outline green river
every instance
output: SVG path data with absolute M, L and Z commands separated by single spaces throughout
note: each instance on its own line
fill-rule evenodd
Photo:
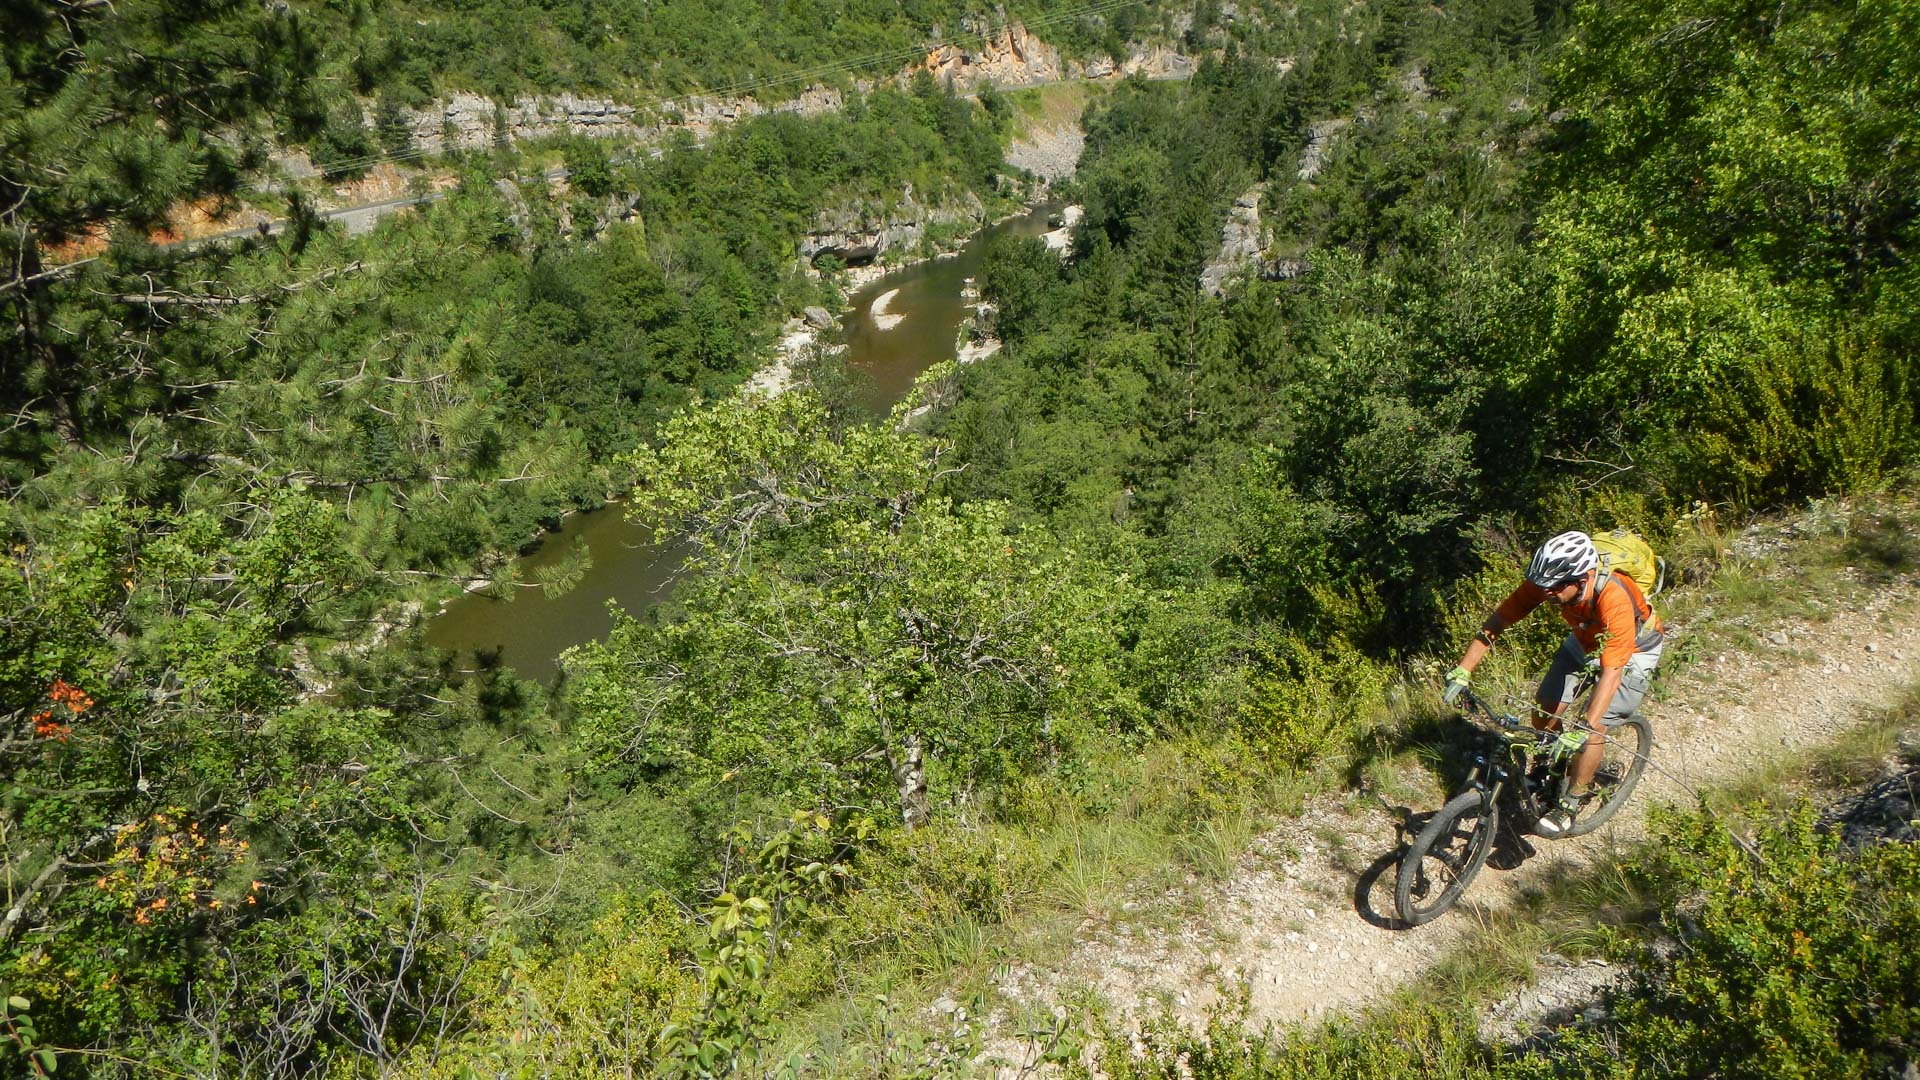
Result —
M 568 647 L 605 636 L 611 628 L 608 600 L 634 613 L 661 600 L 680 561 L 676 551 L 651 542 L 648 531 L 625 520 L 616 503 L 568 518 L 561 529 L 520 561 L 518 580 L 531 581 L 536 570 L 566 557 L 579 539 L 590 552 L 591 566 L 577 586 L 556 597 L 535 588 L 520 589 L 508 600 L 472 592 L 450 602 L 428 627 L 428 642 L 470 660 L 494 657 L 523 676 L 548 682 L 558 673 L 558 655 Z M 877 415 L 903 397 L 917 376 L 936 362 L 955 358 L 957 329 L 970 311 L 962 294 L 966 279 L 978 276 L 987 242 L 998 235 L 1036 236 L 1049 230 L 1044 208 L 990 226 L 952 256 L 898 269 L 852 294 L 841 339 L 849 348 L 849 362 L 870 379 L 870 402 Z M 872 308 L 885 296 L 884 313 L 901 319 L 875 318 Z

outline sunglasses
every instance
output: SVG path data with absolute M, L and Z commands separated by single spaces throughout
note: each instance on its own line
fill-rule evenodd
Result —
M 1558 603 L 1564 603 L 1569 601 L 1572 597 L 1562 597 L 1562 592 L 1570 587 L 1577 589 L 1582 582 L 1583 578 L 1572 578 L 1545 588 L 1548 599 Z

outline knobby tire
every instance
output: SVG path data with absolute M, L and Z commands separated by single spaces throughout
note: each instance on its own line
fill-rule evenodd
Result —
M 1477 789 L 1454 796 L 1422 829 L 1399 864 L 1395 901 L 1401 920 L 1409 927 L 1425 924 L 1450 910 L 1485 864 L 1494 844 L 1499 822 L 1499 807 Z
M 1585 807 L 1563 838 L 1584 836 L 1598 829 L 1614 816 L 1638 784 L 1653 750 L 1653 737 L 1649 723 L 1639 716 L 1632 716 L 1607 730 L 1609 757 L 1603 758 L 1600 774 L 1596 776 L 1594 788 L 1599 798 Z M 1631 746 L 1615 744 L 1615 738 L 1623 738 L 1634 741 Z M 1617 768 L 1617 776 L 1607 777 L 1608 770 Z

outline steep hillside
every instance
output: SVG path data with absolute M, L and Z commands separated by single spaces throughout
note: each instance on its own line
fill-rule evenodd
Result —
M 1565 842 L 1533 841 L 1531 851 L 1510 851 L 1480 876 L 1457 913 L 1411 931 L 1398 924 L 1392 893 L 1405 822 L 1438 805 L 1440 790 L 1409 775 L 1312 800 L 1280 826 L 1257 835 L 1222 881 L 1191 880 L 1166 894 L 1135 897 L 1088 920 L 1067 956 L 1044 967 L 1010 961 L 989 1002 L 1008 1019 L 1068 1002 L 1089 986 L 1126 1016 L 1170 1014 L 1195 1028 L 1243 989 L 1250 1022 L 1291 1024 L 1327 1018 L 1388 1000 L 1470 939 L 1488 920 L 1571 875 L 1617 864 L 1628 847 L 1645 836 L 1648 812 L 1663 804 L 1689 805 L 1829 747 L 1908 698 L 1920 681 L 1920 574 L 1909 559 L 1903 570 L 1849 566 L 1836 593 L 1818 595 L 1819 615 L 1798 617 L 1743 611 L 1739 600 L 1710 592 L 1686 604 L 1697 614 L 1679 624 L 1672 645 L 1675 664 L 1649 714 L 1657 738 L 1653 766 L 1626 809 L 1597 835 Z M 1734 543 L 1735 558 L 1793 561 L 1797 553 L 1766 528 Z M 1742 587 L 1802 588 L 1793 575 L 1762 572 Z M 1743 648 L 1726 643 L 1734 619 L 1749 643 Z
M 1061 1070 L 1099 1043 L 1109 1075 L 1428 1073 L 1603 1076 L 1684 1036 L 1700 1073 L 1885 1074 L 1920 1019 L 1890 1036 L 1834 988 L 1843 962 L 1907 1018 L 1919 888 L 1909 847 L 1831 858 L 1801 818 L 1755 829 L 1757 862 L 1710 817 L 1669 818 L 1627 874 L 1599 843 L 1556 845 L 1489 877 L 1466 914 L 1410 935 L 1367 921 L 1397 815 L 1436 805 L 1453 726 L 1434 684 L 1543 538 L 1568 529 L 1637 528 L 1674 564 L 1661 772 L 1636 804 L 1738 775 L 1844 727 L 1914 664 L 1914 468 L 1920 464 L 1918 54 L 1912 4 L 1350 0 L 1014 10 L 1032 39 L 939 5 L 287 4 L 68 1 L 0 13 L 0 850 L 0 1068 L 109 1076 L 957 1075 L 1036 1049 Z M 933 369 L 888 418 L 858 407 L 858 373 L 822 358 L 774 398 L 738 393 L 792 318 L 830 325 L 851 258 L 949 239 L 1033 194 L 1002 156 L 1017 125 L 1065 134 L 1020 149 L 1084 215 L 1053 242 L 1007 234 L 985 247 L 976 287 L 992 357 Z M 553 552 L 522 580 L 505 558 L 574 510 L 618 498 L 635 528 L 678 539 L 673 593 L 566 654 L 550 686 L 432 647 L 418 618 L 460 588 L 565 590 L 583 580 L 590 547 Z M 1715 966 L 1634 954 L 1656 975 L 1603 1034 L 1564 1033 L 1565 1057 L 1511 1054 L 1481 1038 L 1459 971 L 1554 948 L 1619 961 L 1642 925 L 1691 919 Z M 196 247 L 161 231 L 260 201 L 269 145 L 305 145 L 340 178 L 432 139 L 451 153 L 431 184 L 382 167 L 341 183 L 425 206 L 350 235 L 289 187 L 282 227 Z M 965 97 L 935 76 L 1119 69 L 1136 43 L 1173 81 L 1137 72 L 1086 98 Z M 1347 1017 L 1272 1041 L 1224 1024 L 1210 1042 L 1154 1015 L 1137 990 L 1191 1021 L 1230 971 L 1262 1018 Z M 1657 894 L 1579 938 L 1559 934 L 1553 880 L 1616 898 L 1640 881 Z M 1481 685 L 1524 687 L 1560 637 L 1544 617 L 1504 635 Z M 732 78 L 738 122 L 661 100 Z M 1456 1010 L 1361 1008 L 1387 986 L 1459 998 Z M 776 108 L 771 79 L 841 94 L 840 109 Z M 1710 991 L 1724 982 L 1765 1015 L 1728 1025 Z M 1819 1014 L 1845 1039 L 1804 1038 L 1793 1017 Z

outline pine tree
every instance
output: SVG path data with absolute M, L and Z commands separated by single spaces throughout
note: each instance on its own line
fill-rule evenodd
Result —
M 116 287 L 117 249 L 92 262 L 85 258 L 107 240 L 138 245 L 181 203 L 208 198 L 230 199 L 241 190 L 246 170 L 261 161 L 260 131 L 270 110 L 284 134 L 305 134 L 316 120 L 306 88 L 317 58 L 297 17 L 285 6 L 237 0 L 116 0 L 57 0 L 0 7 L 0 183 L 0 400 L 77 442 L 87 422 L 87 400 L 129 373 L 100 342 L 120 326 L 122 312 L 62 311 L 64 304 L 126 306 L 112 297 L 137 290 Z

